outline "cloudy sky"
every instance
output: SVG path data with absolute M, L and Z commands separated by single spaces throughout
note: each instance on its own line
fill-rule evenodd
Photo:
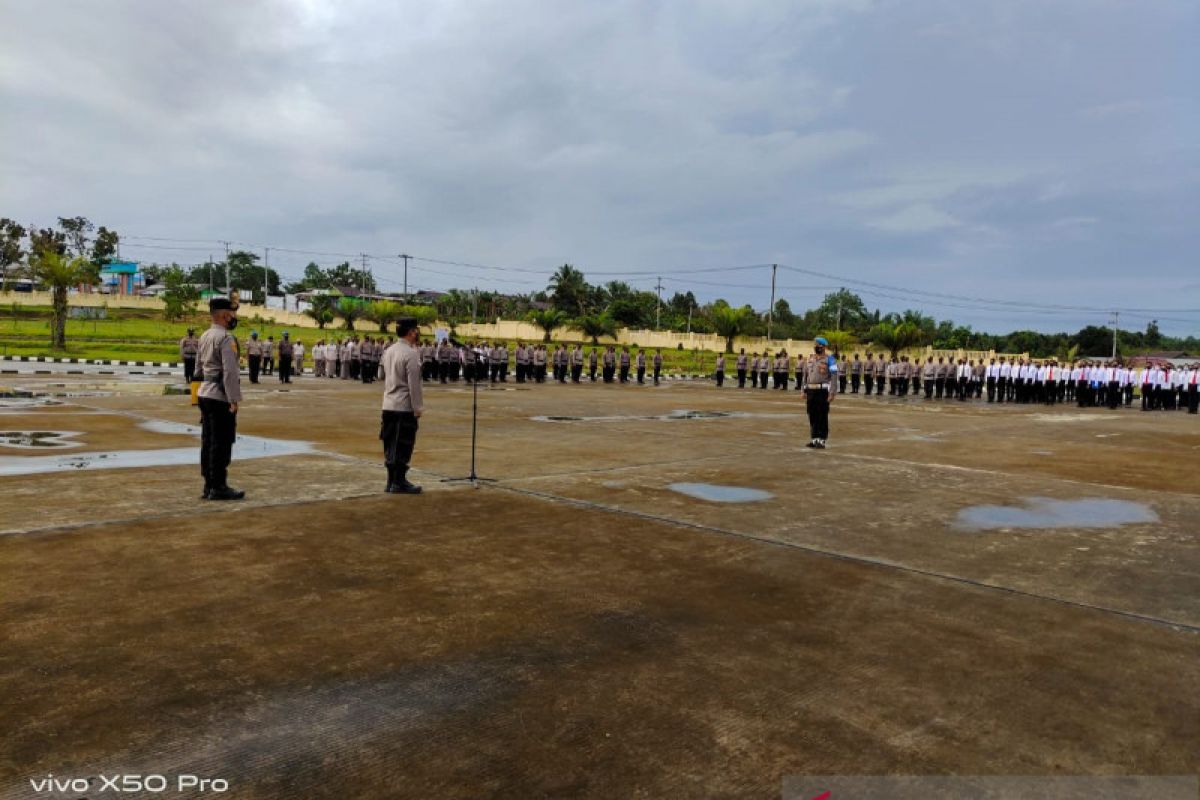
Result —
M 126 235 L 122 254 L 143 260 L 200 262 L 224 240 L 330 253 L 373 253 L 370 265 L 385 287 L 399 287 L 398 253 L 505 269 L 412 262 L 409 287 L 483 286 L 512 292 L 542 288 L 552 267 L 570 261 L 596 282 L 620 277 L 641 288 L 663 287 L 767 307 L 771 269 L 732 269 L 774 263 L 821 274 L 779 269 L 779 294 L 797 308 L 812 306 L 829 288 L 844 284 L 884 311 L 913 307 L 996 331 L 1022 327 L 1055 330 L 1108 322 L 1106 313 L 1045 307 L 1124 308 L 1123 327 L 1141 328 L 1154 316 L 1168 333 L 1200 333 L 1200 5 L 1192 0 L 843 0 L 632 2 L 217 0 L 183 3 L 154 0 L 6 0 L 0 48 L 0 215 L 48 225 L 58 215 L 85 215 Z M 310 256 L 275 249 L 270 260 L 286 275 L 298 274 Z M 1019 309 L 963 297 L 1029 302 L 1041 308 Z

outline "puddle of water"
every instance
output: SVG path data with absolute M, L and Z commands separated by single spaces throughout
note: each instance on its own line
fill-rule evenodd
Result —
M 1159 517 L 1149 506 L 1140 503 L 1106 498 L 1089 498 L 1074 500 L 1061 500 L 1038 497 L 1025 498 L 1023 506 L 976 506 L 960 510 L 954 524 L 957 528 L 974 531 L 1001 529 L 1109 528 L 1129 524 L 1158 522 Z
M 17 395 L 13 397 L 0 398 L 0 414 L 9 413 L 24 413 L 29 409 L 50 406 L 65 405 L 59 401 L 43 397 L 34 397 L 27 393 L 23 395 Z
M 187 447 L 150 450 L 127 450 L 51 456 L 0 456 L 0 477 L 9 476 L 53 473 L 89 469 L 106 469 L 188 465 L 199 465 L 199 446 Z M 233 448 L 232 460 L 244 460 L 311 453 L 314 447 L 308 442 L 239 435 Z M 200 436 L 200 426 L 158 420 L 147 420 L 138 425 L 142 428 L 157 434 Z
M 752 488 L 718 485 L 702 483 L 672 483 L 667 487 L 673 491 L 695 498 L 714 502 L 731 503 L 757 502 L 771 499 L 775 495 L 766 491 Z
M 21 449 L 44 448 L 68 448 L 81 446 L 79 442 L 72 442 L 66 440 L 81 434 L 79 432 L 67 431 L 36 431 L 19 430 L 15 431 L 0 431 L 0 446 Z

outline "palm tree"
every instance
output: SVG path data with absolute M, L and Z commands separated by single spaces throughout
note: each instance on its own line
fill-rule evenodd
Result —
M 590 288 L 582 272 L 569 264 L 563 264 L 553 275 L 547 288 L 551 291 L 551 301 L 556 309 L 579 316 L 586 314 L 586 304 Z
M 85 283 L 90 284 L 98 280 L 97 268 L 91 261 L 82 256 L 71 258 L 51 250 L 43 250 L 30 257 L 27 271 L 33 281 L 47 286 L 52 292 L 51 348 L 61 350 L 65 349 L 65 325 L 68 313 L 68 289 Z
M 873 344 L 887 348 L 893 358 L 901 351 L 922 344 L 925 338 L 924 332 L 912 321 L 896 323 L 885 321 L 878 324 L 871 329 L 869 336 Z
M 458 289 L 450 289 L 444 296 L 437 300 L 436 306 L 440 316 L 449 321 L 455 321 L 469 316 L 472 305 L 472 296 Z
M 551 339 L 552 332 L 566 324 L 568 317 L 563 311 L 556 309 L 550 309 L 546 310 L 531 311 L 528 316 L 528 320 L 539 327 L 544 331 L 544 342 L 549 343 Z
M 438 318 L 438 311 L 435 307 L 427 305 L 404 305 L 398 307 L 396 319 L 410 317 L 416 320 L 419 325 L 424 326 L 432 325 Z
M 383 300 L 369 303 L 364 314 L 370 320 L 378 324 L 380 333 L 386 333 L 390 325 L 402 316 L 403 305 L 395 301 Z
M 319 329 L 323 330 L 327 324 L 331 323 L 336 318 L 333 312 L 330 308 L 322 306 L 312 306 L 304 311 L 305 314 L 317 322 Z
M 746 330 L 753 316 L 752 310 L 747 307 L 735 308 L 719 301 L 708 309 L 706 315 L 711 322 L 716 333 L 726 339 L 725 353 L 733 353 L 733 340 Z
M 364 316 L 366 311 L 366 304 L 355 298 L 343 297 L 338 299 L 337 303 L 333 310 L 335 314 L 344 320 L 344 326 L 346 330 L 350 331 L 354 330 L 354 322 Z
M 601 337 L 616 338 L 617 324 L 607 313 L 590 315 L 578 318 L 574 324 L 584 335 L 590 337 L 593 345 L 598 345 Z
M 856 342 L 856 338 L 851 332 L 843 330 L 830 330 L 821 334 L 829 343 L 830 348 L 835 355 L 841 355 L 843 351 L 848 349 Z

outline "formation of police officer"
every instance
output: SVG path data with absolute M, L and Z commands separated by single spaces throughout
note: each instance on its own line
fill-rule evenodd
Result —
M 384 341 L 382 336 L 365 336 L 361 338 L 355 335 L 339 341 L 319 339 L 312 349 L 315 377 L 339 378 L 345 380 L 353 380 L 368 384 L 375 382 L 379 378 L 381 370 L 380 363 L 384 353 L 394 341 Z M 294 354 L 295 358 L 299 359 L 299 352 Z M 295 347 L 301 346 L 298 342 Z
M 241 500 L 245 493 L 228 486 L 227 473 L 236 436 L 236 418 L 239 403 L 242 399 L 237 341 L 231 332 L 237 327 L 237 309 L 228 298 L 212 298 L 209 304 L 212 325 L 198 340 L 198 378 L 201 383 L 198 392 L 198 403 L 201 415 L 201 471 L 204 481 L 202 499 L 216 501 Z
M 1176 368 L 1164 363 L 1135 369 L 1116 361 L 1091 360 L 1060 364 L 1057 360 L 998 357 L 989 360 L 965 358 L 890 356 L 867 351 L 865 359 L 859 353 L 834 359 L 836 393 L 900 398 L 924 396 L 925 400 L 967 400 L 987 398 L 987 403 L 1042 404 L 1076 403 L 1080 407 L 1130 408 L 1139 394 L 1143 410 L 1184 410 L 1196 414 L 1198 364 Z M 641 385 L 652 368 L 654 385 L 660 385 L 663 360 L 661 352 L 631 354 L 629 346 L 584 349 L 583 344 L 547 346 L 518 342 L 511 360 L 516 364 L 516 383 L 545 382 L 548 365 L 556 382 L 581 384 L 585 368 L 590 381 L 630 383 L 633 374 Z M 507 383 L 510 355 L 506 342 L 468 344 L 418 341 L 415 347 L 420 359 L 422 380 L 448 383 L 460 380 Z M 372 382 L 382 373 L 381 360 L 392 344 L 379 337 L 353 335 L 338 342 L 321 340 L 313 347 L 314 375 Z M 737 387 L 789 389 L 804 390 L 808 359 L 789 357 L 785 350 L 747 354 L 743 347 L 736 355 Z M 263 343 L 254 331 L 244 345 L 252 384 L 265 372 L 265 355 L 272 340 Z M 288 383 L 299 355 L 286 332 L 279 346 L 280 381 Z M 726 373 L 726 355 L 717 354 L 711 378 L 722 388 Z M 188 376 L 188 353 L 199 346 L 191 330 L 179 345 Z

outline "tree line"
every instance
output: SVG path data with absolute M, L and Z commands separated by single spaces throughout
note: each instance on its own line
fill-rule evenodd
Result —
M 796 314 L 786 299 L 778 299 L 769 311 L 760 313 L 747 304 L 736 308 L 722 298 L 700 305 L 693 292 L 676 292 L 666 299 L 618 280 L 592 285 L 574 265 L 564 263 L 552 275 L 545 290 L 523 295 L 452 288 L 426 304 L 412 304 L 411 298 L 368 300 L 342 294 L 350 288 L 369 294 L 379 293 L 374 276 L 345 262 L 326 268 L 310 261 L 300 280 L 284 285 L 277 270 L 261 265 L 258 253 L 234 249 L 221 260 L 193 266 L 142 264 L 147 286 L 161 284 L 166 317 L 173 320 L 195 311 L 204 286 L 233 290 L 261 305 L 266 295 L 320 290 L 307 312 L 322 328 L 340 319 L 345 330 L 367 322 L 377 324 L 381 331 L 401 316 L 415 316 L 424 323 L 438 319 L 453 325 L 474 320 L 527 319 L 542 328 L 547 342 L 556 329 L 574 327 L 594 342 L 615 336 L 619 328 L 650 329 L 717 334 L 725 338 L 728 353 L 739 335 L 806 340 L 824 335 L 838 353 L 866 346 L 894 353 L 916 347 L 1029 353 L 1036 358 L 1110 355 L 1113 340 L 1111 328 L 1089 325 L 1073 333 L 1042 333 L 1025 329 L 996 335 L 911 310 L 885 313 L 868 307 L 859 295 L 844 288 L 827 294 L 818 306 Z M 116 259 L 120 238 L 115 231 L 80 217 L 58 217 L 56 226 L 23 225 L 10 218 L 0 218 L 0 263 L 6 290 L 14 275 L 26 276 L 52 292 L 52 347 L 64 348 L 68 289 L 98 282 L 100 268 Z M 1127 355 L 1158 349 L 1200 351 L 1200 339 L 1163 336 L 1154 320 L 1142 331 L 1118 330 L 1117 353 Z

